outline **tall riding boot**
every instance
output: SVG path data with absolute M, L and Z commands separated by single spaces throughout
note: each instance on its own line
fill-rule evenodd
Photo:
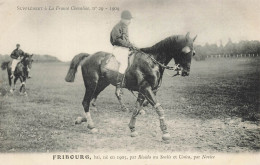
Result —
M 117 78 L 116 91 L 116 95 L 119 96 L 121 95 L 122 81 L 122 79 L 119 72 Z

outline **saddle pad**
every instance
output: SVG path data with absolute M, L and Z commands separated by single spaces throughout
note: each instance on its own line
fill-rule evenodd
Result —
M 124 74 L 125 70 L 124 68 L 124 70 L 120 70 L 119 66 L 120 67 L 119 63 L 116 59 L 114 55 L 111 55 L 106 61 L 106 63 L 104 67 L 104 68 L 112 71 L 121 72 L 119 73 Z M 129 68 L 132 64 L 134 59 L 135 54 L 134 54 L 130 56 L 129 57 Z
M 118 72 L 119 66 L 119 64 L 114 55 L 111 55 L 106 61 L 106 63 L 104 67 L 106 69 Z

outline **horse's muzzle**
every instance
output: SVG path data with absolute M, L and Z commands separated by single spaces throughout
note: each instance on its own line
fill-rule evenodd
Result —
M 188 63 L 186 67 L 186 65 L 183 66 L 185 67 L 178 65 L 178 69 L 177 67 L 178 71 L 177 69 L 178 75 L 185 76 L 183 77 L 188 76 L 189 76 L 190 68 L 190 63 Z

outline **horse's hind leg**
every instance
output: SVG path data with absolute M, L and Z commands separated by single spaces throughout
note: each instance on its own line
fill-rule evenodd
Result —
M 85 68 L 82 68 L 82 73 L 86 90 L 85 89 L 85 94 L 84 98 L 82 102 L 82 104 L 84 108 L 85 114 L 85 118 L 79 118 L 76 120 L 76 124 L 80 124 L 82 122 L 86 121 L 88 122 L 88 126 L 87 126 L 91 131 L 93 133 L 97 132 L 97 130 L 94 125 L 94 123 L 91 117 L 91 115 L 89 111 L 90 103 L 93 97 L 94 93 L 96 89 L 97 84 L 99 76 L 98 75 L 96 72 L 92 72 L 92 73 L 86 71 Z
M 94 96 L 93 100 L 92 98 L 90 109 L 95 112 L 97 111 L 96 105 L 97 95 L 96 97 Z
M 90 107 L 92 111 L 97 111 L 96 105 L 96 101 L 98 96 L 100 93 L 101 92 L 107 87 L 110 83 L 105 80 L 101 78 L 101 80 L 100 78 L 96 87 L 96 89 L 93 95 L 93 98 L 91 102 L 91 107 Z
M 82 104 L 84 108 L 85 114 L 86 120 L 87 118 L 88 125 L 87 127 L 92 130 L 95 128 L 94 123 L 91 117 L 89 110 L 90 103 L 92 99 L 93 94 L 95 90 L 95 86 L 97 85 L 91 87 L 87 87 L 86 89 L 84 99 L 83 98 Z
M 122 101 L 121 97 L 122 99 L 122 95 L 118 95 L 116 92 L 115 94 L 120 104 L 121 108 L 121 110 L 125 112 L 130 110 L 128 110 L 128 109 Z
M 95 90 L 96 89 L 92 89 L 96 87 L 96 84 L 94 87 L 88 86 L 86 86 L 85 94 L 83 99 L 82 104 L 85 112 L 84 116 L 85 114 L 84 118 L 80 117 L 78 117 L 75 123 L 76 124 L 81 124 L 83 122 L 89 122 L 87 123 L 91 125 L 90 126 L 94 125 L 90 116 L 89 107 L 90 109 L 90 104 L 93 94 Z

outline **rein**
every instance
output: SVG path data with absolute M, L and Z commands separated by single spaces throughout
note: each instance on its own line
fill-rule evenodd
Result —
M 180 70 L 180 65 L 178 64 L 174 65 L 176 66 L 171 66 L 165 65 L 161 63 L 152 57 L 152 55 L 146 53 L 140 50 L 137 50 L 144 54 L 148 56 L 154 63 L 159 65 L 160 66 L 165 69 L 177 71 Z
M 160 66 L 165 69 L 172 70 L 176 70 L 176 68 L 174 67 L 168 66 L 167 64 L 167 66 L 161 63 L 155 59 L 150 55 L 148 55 L 152 60 L 152 61 Z

